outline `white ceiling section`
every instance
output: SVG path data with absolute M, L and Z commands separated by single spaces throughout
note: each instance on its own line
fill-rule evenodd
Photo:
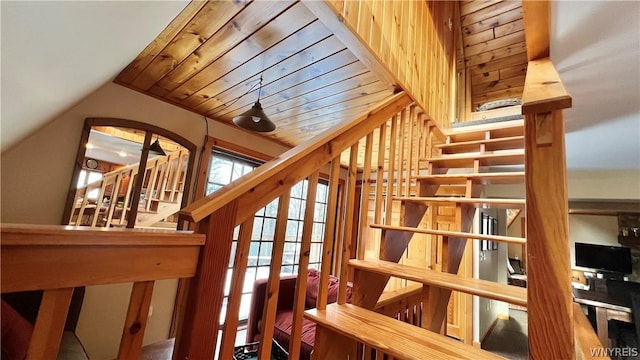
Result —
M 6 150 L 107 82 L 139 54 L 186 5 L 185 1 L 0 1 L 1 25 L 1 151 Z M 567 164 L 569 169 L 640 169 L 640 2 L 598 1 L 552 2 L 552 23 L 551 44 L 552 58 L 573 99 L 573 108 L 565 112 L 567 127 Z
M 1 150 L 5 151 L 44 124 L 64 112 L 89 94 L 108 82 L 160 33 L 186 5 L 188 1 L 4 1 L 0 1 L 1 24 Z
M 640 1 L 561 1 L 552 3 L 551 56 L 563 82 L 573 99 L 573 108 L 565 111 L 566 129 L 567 161 L 569 169 L 640 169 Z

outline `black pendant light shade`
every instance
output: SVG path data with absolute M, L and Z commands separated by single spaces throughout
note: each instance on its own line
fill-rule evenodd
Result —
M 267 116 L 263 111 L 261 105 L 258 100 L 250 109 L 240 115 L 234 117 L 233 122 L 238 126 L 245 129 L 257 132 L 270 132 L 275 130 L 276 126 Z
M 262 109 L 260 102 L 261 91 L 263 80 L 262 74 L 259 81 L 258 99 L 250 109 L 240 115 L 233 117 L 233 122 L 238 126 L 245 129 L 256 132 L 270 132 L 276 129 L 275 125 L 267 116 Z
M 157 154 L 162 156 L 166 156 L 166 154 L 164 150 L 162 149 L 158 138 L 157 138 L 154 143 L 151 144 L 149 148 L 149 151 Z

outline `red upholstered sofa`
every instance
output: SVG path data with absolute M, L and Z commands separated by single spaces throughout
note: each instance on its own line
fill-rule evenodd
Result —
M 274 339 L 286 349 L 288 349 L 293 319 L 293 307 L 297 277 L 294 275 L 281 277 L 278 298 L 277 313 L 274 328 Z M 261 279 L 254 283 L 253 293 L 247 328 L 246 339 L 247 343 L 258 341 L 259 339 L 267 285 L 267 279 Z M 307 319 L 303 319 L 300 360 L 309 360 L 314 345 L 315 335 L 315 323 Z M 306 309 L 315 308 L 318 291 L 320 273 L 314 269 L 310 269 L 308 274 L 305 304 Z M 328 303 L 337 302 L 339 279 L 330 275 L 329 284 Z M 347 301 L 351 301 L 351 292 L 352 286 L 349 282 L 347 289 Z

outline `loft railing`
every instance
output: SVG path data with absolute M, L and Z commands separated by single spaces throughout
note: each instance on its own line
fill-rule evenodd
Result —
M 41 360 L 56 359 L 74 287 L 133 282 L 133 286 L 118 353 L 118 359 L 140 359 L 143 338 L 155 280 L 193 277 L 196 271 L 199 251 L 204 242 L 204 235 L 183 231 L 126 229 L 122 228 L 99 229 L 87 227 L 13 224 L 1 224 L 0 257 L 2 293 L 37 290 L 45 290 L 27 352 L 27 359 Z
M 104 174 L 102 180 L 79 187 L 76 191 L 73 202 L 73 207 L 69 220 L 70 225 L 106 226 L 126 224 L 127 214 L 131 207 L 130 201 L 135 177 L 139 175 L 139 164 L 132 164 Z M 186 174 L 185 167 L 189 152 L 183 149 L 164 156 L 156 157 L 147 162 L 144 174 L 146 178 L 145 193 L 138 206 L 146 211 L 150 211 L 157 207 L 159 201 L 170 201 L 179 204 L 184 186 Z M 97 196 L 93 200 L 89 195 L 93 191 L 97 191 Z M 122 193 L 122 201 L 117 201 Z
M 177 339 L 176 358 L 213 358 L 217 339 L 219 317 L 224 291 L 226 270 L 228 266 L 235 226 L 240 226 L 227 307 L 218 359 L 230 359 L 233 352 L 244 277 L 255 212 L 278 197 L 279 204 L 267 292 L 259 352 L 261 358 L 266 358 L 270 351 L 278 296 L 279 282 L 291 186 L 308 177 L 309 182 L 295 299 L 294 322 L 289 350 L 291 359 L 298 359 L 311 235 L 316 187 L 320 171 L 329 170 L 329 189 L 320 283 L 317 306 L 320 310 L 326 306 L 328 277 L 334 250 L 334 240 L 343 256 L 336 256 L 341 280 L 338 301 L 343 303 L 346 297 L 347 261 L 353 251 L 359 257 L 364 256 L 364 244 L 360 243 L 364 237 L 358 230 L 366 221 L 370 207 L 379 219 L 384 217 L 391 221 L 391 196 L 408 195 L 415 189 L 410 176 L 418 173 L 418 157 L 427 155 L 438 133 L 431 120 L 416 107 L 409 96 L 402 92 L 386 100 L 370 112 L 326 132 L 292 149 L 212 194 L 190 205 L 181 211 L 181 219 L 199 223 L 198 232 L 206 234 L 208 240 L 200 256 L 199 270 L 190 287 L 182 328 Z M 385 194 L 378 185 L 373 203 L 363 201 L 358 214 L 356 204 L 358 193 L 370 194 L 369 183 L 374 176 L 389 189 Z M 341 160 L 348 165 L 343 198 L 339 199 L 338 183 L 341 177 Z M 364 179 L 361 190 L 356 186 L 359 179 Z

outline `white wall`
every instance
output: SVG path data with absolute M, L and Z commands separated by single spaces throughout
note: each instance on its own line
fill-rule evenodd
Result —
M 477 275 L 475 274 L 477 278 L 503 284 L 507 284 L 507 270 L 506 261 L 508 248 L 507 244 L 499 243 L 498 249 L 481 252 L 479 246 L 474 248 L 476 252 L 474 258 L 477 265 Z M 477 338 L 474 334 L 474 341 L 480 341 L 485 335 L 499 315 L 508 315 L 509 311 L 508 303 L 474 296 L 474 299 L 477 303 L 476 321 L 477 325 Z M 494 217 L 498 220 L 498 235 L 506 235 L 506 211 L 502 210 L 488 209 L 477 210 L 476 224 L 479 222 L 478 217 L 481 212 Z
M 60 224 L 70 183 L 77 150 L 85 118 L 90 117 L 107 117 L 129 119 L 159 126 L 182 136 L 200 147 L 204 141 L 205 130 L 203 117 L 112 83 L 107 83 L 75 106 L 5 152 L 1 154 L 1 221 L 6 222 L 47 224 Z M 131 283 L 88 287 L 78 325 L 77 332 L 91 359 L 112 359 L 116 356 L 131 288 Z M 149 320 L 144 344 L 166 339 L 169 331 L 176 287 L 176 280 L 156 282 L 152 303 L 153 315 Z M 233 127 L 217 123 L 209 120 L 209 134 L 223 140 L 236 143 L 260 152 L 275 156 L 288 149 L 267 139 Z M 10 120 L 3 119 L 3 126 L 10 124 Z
M 585 198 L 596 199 L 640 199 L 640 169 L 635 170 L 620 170 L 598 171 L 568 171 L 568 195 L 570 199 L 581 199 Z

